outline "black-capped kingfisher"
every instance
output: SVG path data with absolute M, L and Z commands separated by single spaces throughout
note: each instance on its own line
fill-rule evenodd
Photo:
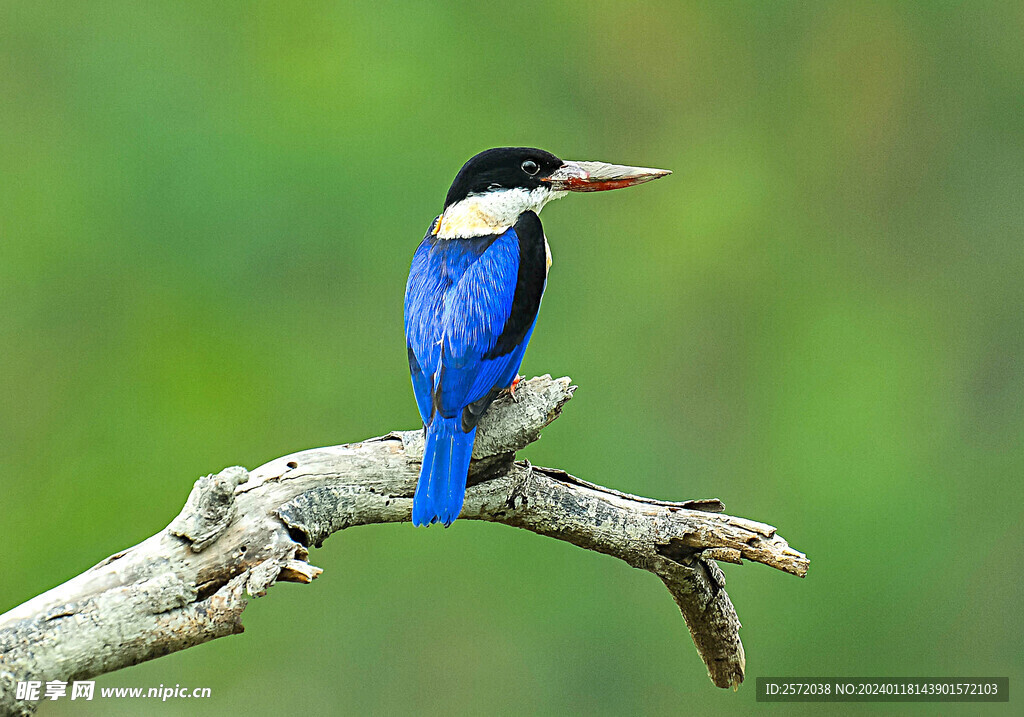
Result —
M 486 150 L 469 159 L 458 173 L 447 194 L 441 214 L 433 222 L 413 256 L 404 302 L 405 328 L 413 389 L 426 432 L 423 461 L 413 503 L 412 520 L 415 525 L 452 524 L 462 509 L 469 466 L 479 419 L 502 390 L 512 390 L 536 321 L 551 262 L 550 251 L 538 214 L 549 201 L 565 196 L 568 191 L 604 191 L 643 183 L 671 174 L 665 170 L 589 162 L 564 161 L 541 149 L 511 147 Z

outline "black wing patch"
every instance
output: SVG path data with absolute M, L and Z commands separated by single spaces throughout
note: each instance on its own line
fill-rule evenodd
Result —
M 503 356 L 511 352 L 521 343 L 537 315 L 545 286 L 547 271 L 547 254 L 543 230 L 539 217 L 531 210 L 520 215 L 514 227 L 519 240 L 519 264 L 515 291 L 509 316 L 494 346 L 483 358 L 491 359 Z

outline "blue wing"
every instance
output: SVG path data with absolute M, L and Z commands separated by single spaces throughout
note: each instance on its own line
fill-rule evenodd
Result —
M 486 249 L 477 261 L 470 265 L 447 297 L 442 318 L 443 336 L 439 385 L 435 390 L 435 402 L 440 413 L 445 416 L 455 415 L 469 405 L 489 395 L 493 389 L 500 388 L 497 384 L 517 352 L 511 352 L 500 356 L 488 357 L 502 332 L 512 310 L 519 264 L 519 241 L 514 229 L 510 229 Z
M 525 288 L 520 270 L 522 240 L 516 229 L 525 227 L 519 223 L 501 235 L 462 240 L 437 240 L 428 234 L 414 255 L 405 301 L 406 332 L 414 391 L 423 422 L 429 426 L 435 411 L 448 418 L 456 416 L 471 404 L 482 401 L 488 404 L 496 389 L 507 387 L 516 376 L 533 328 L 547 270 Z M 533 232 L 534 222 L 539 230 L 539 220 L 532 214 L 532 221 L 525 225 L 530 238 L 543 240 L 543 233 Z M 478 418 L 487 405 L 482 405 L 474 415 Z M 528 259 L 537 253 L 531 248 Z

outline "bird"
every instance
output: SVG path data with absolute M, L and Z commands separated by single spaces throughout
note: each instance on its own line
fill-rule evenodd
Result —
M 441 213 L 435 218 L 413 255 L 404 300 L 404 325 L 413 391 L 425 432 L 422 464 L 413 500 L 411 521 L 417 526 L 439 523 L 449 527 L 461 512 L 475 436 L 480 419 L 502 391 L 514 392 L 525 351 L 534 329 L 551 262 L 551 252 L 538 215 L 547 203 L 573 192 L 602 191 L 642 184 L 671 174 L 669 170 L 580 161 L 565 161 L 546 151 L 527 147 L 498 147 L 478 153 L 461 167 L 447 193 Z

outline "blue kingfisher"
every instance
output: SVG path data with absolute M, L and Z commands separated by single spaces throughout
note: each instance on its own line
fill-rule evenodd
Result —
M 541 149 L 509 147 L 486 150 L 469 159 L 458 173 L 447 194 L 441 214 L 435 218 L 413 257 L 404 301 L 405 329 L 413 390 L 426 432 L 423 462 L 413 502 L 412 517 L 414 525 L 451 524 L 461 512 L 477 424 L 499 392 L 514 389 L 525 351 L 534 328 L 551 263 L 550 250 L 538 215 L 547 203 L 570 192 L 603 191 L 644 183 L 671 174 L 668 170 L 634 167 L 595 162 L 565 161 Z

